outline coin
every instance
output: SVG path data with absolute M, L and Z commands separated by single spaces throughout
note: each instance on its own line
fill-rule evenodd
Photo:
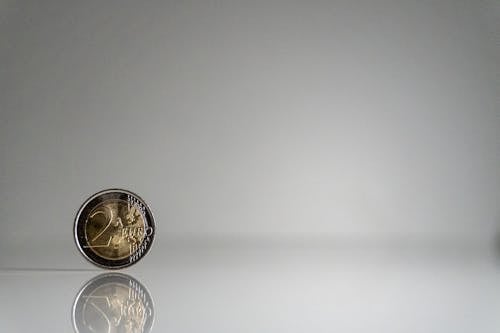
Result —
M 72 313 L 72 320 L 74 329 L 76 333 L 93 332 L 121 332 L 146 333 L 151 332 L 154 320 L 154 307 L 152 299 L 148 291 L 140 282 L 128 275 L 117 273 L 105 273 L 94 278 L 85 284 L 77 295 L 73 304 Z
M 115 269 L 127 267 L 137 262 L 148 252 L 153 242 L 155 231 L 155 223 L 151 211 L 144 201 L 137 195 L 129 191 L 118 189 L 111 189 L 96 193 L 85 201 L 76 215 L 74 230 L 75 241 L 81 253 L 92 263 L 103 268 Z

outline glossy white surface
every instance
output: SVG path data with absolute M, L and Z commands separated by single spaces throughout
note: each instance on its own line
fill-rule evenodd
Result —
M 410 333 L 445 332 L 477 332 L 496 333 L 500 324 L 500 261 L 482 250 L 464 247 L 428 246 L 424 248 L 416 246 L 363 247 L 333 246 L 280 242 L 236 245 L 232 244 L 218 245 L 198 242 L 170 248 L 159 262 L 145 261 L 122 272 L 134 277 L 147 288 L 154 302 L 154 325 L 151 332 L 287 332 L 406 332 Z M 0 270 L 0 324 L 3 332 L 70 332 L 72 328 L 72 308 L 76 295 L 86 282 L 104 271 L 62 270 L 53 271 Z

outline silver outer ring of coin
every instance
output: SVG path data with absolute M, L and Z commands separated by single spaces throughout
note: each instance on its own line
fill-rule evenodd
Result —
M 144 297 L 143 301 L 147 302 L 152 310 L 152 314 L 150 317 L 150 322 L 147 323 L 146 332 L 151 332 L 153 326 L 155 317 L 154 310 L 154 303 L 150 293 L 146 287 L 134 278 L 126 274 L 118 273 L 103 273 L 93 278 L 84 284 L 79 291 L 74 300 L 72 308 L 72 323 L 75 332 L 79 333 L 80 331 L 77 322 L 78 312 L 77 314 L 77 309 L 83 296 L 92 292 L 109 281 L 109 283 L 118 283 L 118 280 L 123 280 L 124 284 L 125 285 L 130 288 L 131 282 L 141 291 L 140 295 Z M 128 280 L 128 284 L 124 283 Z
M 108 189 L 96 193 L 90 197 L 83 203 L 75 217 L 74 226 L 74 239 L 77 247 L 82 255 L 90 262 L 99 267 L 107 269 L 121 269 L 132 265 L 136 263 L 148 253 L 152 245 L 155 236 L 156 228 L 155 220 L 151 210 L 144 200 L 136 194 L 130 191 L 122 189 Z M 121 260 L 110 260 L 100 257 L 89 248 L 84 248 L 83 245 L 86 241 L 85 234 L 82 229 L 85 227 L 86 219 L 84 212 L 91 210 L 99 202 L 109 199 L 121 199 L 126 200 L 130 197 L 133 198 L 143 206 L 144 210 L 146 227 L 151 229 L 150 235 L 147 235 L 142 244 L 145 244 L 141 253 L 137 256 L 133 255 Z

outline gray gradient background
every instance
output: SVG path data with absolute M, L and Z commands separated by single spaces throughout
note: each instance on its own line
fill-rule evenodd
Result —
M 191 275 L 227 282 L 227 303 L 208 308 L 233 310 L 233 318 L 217 327 L 217 315 L 200 318 L 200 326 L 182 326 L 189 321 L 179 313 L 168 326 L 160 321 L 159 330 L 194 331 L 212 326 L 213 331 L 308 331 L 306 322 L 295 322 L 301 313 L 315 323 L 315 331 L 345 330 L 409 331 L 409 324 L 416 331 L 472 332 L 460 323 L 431 326 L 433 318 L 409 316 L 429 308 L 428 300 L 422 300 L 394 327 L 390 318 L 375 325 L 368 320 L 349 327 L 349 307 L 337 313 L 341 321 L 330 322 L 323 294 L 353 300 L 345 291 L 362 289 L 372 296 L 401 291 L 393 285 L 372 285 L 363 276 L 377 275 L 384 281 L 384 270 L 372 262 L 386 262 L 387 253 L 410 251 L 423 267 L 414 276 L 408 267 L 394 268 L 402 291 L 424 284 L 436 298 L 450 300 L 442 308 L 470 303 L 446 297 L 477 283 L 484 285 L 473 308 L 500 309 L 498 301 L 492 305 L 484 297 L 499 289 L 497 264 L 484 264 L 491 269 L 452 289 L 445 280 L 433 285 L 435 269 L 455 262 L 458 275 L 446 270 L 443 276 L 470 277 L 469 268 L 491 257 L 500 223 L 500 115 L 498 103 L 498 6 L 492 1 L 279 1 L 0 1 L 0 269 L 84 269 L 92 267 L 79 254 L 72 240 L 73 219 L 81 203 L 90 195 L 105 188 L 122 187 L 138 193 L 151 205 L 159 226 L 153 251 L 140 263 L 145 271 L 165 267 L 181 287 L 165 286 L 156 273 L 140 275 L 163 296 L 185 289 L 193 293 L 189 281 L 201 289 L 201 294 L 212 297 L 212 288 L 188 279 Z M 260 308 L 259 290 L 291 295 L 307 285 L 325 286 L 321 289 L 306 290 L 317 310 L 294 308 L 286 297 L 278 297 L 268 310 L 285 308 L 282 321 L 270 326 L 245 325 L 245 314 Z M 247 310 L 233 307 L 233 295 L 252 297 L 236 282 L 244 270 L 261 282 Z M 328 283 L 327 274 L 306 275 L 337 270 L 325 264 L 334 261 L 343 270 L 354 261 L 361 265 Z M 278 284 L 276 262 L 284 264 L 284 271 L 301 280 Z M 195 269 L 207 261 L 234 268 L 213 273 Z M 13 291 L 22 279 L 5 273 L 3 292 Z M 2 318 L 10 331 L 20 330 L 13 314 Z M 290 263 L 284 249 L 301 252 L 303 261 Z M 36 274 L 23 277 L 37 285 L 58 279 L 38 278 Z M 433 258 L 444 249 L 453 256 L 436 265 Z M 481 320 L 484 332 L 493 329 L 493 315 Z M 315 262 L 334 247 L 343 249 L 332 258 Z M 63 285 L 71 299 L 81 285 Z M 215 249 L 224 253 L 205 261 L 205 254 Z M 387 308 L 397 310 L 401 301 L 392 299 Z M 45 294 L 56 290 L 55 282 L 48 282 Z M 269 265 L 251 270 L 271 256 Z M 419 272 L 431 279 L 417 282 Z M 273 255 L 260 254 L 263 247 Z

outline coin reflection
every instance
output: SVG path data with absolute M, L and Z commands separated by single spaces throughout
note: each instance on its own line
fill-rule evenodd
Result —
M 94 278 L 84 285 L 74 301 L 72 317 L 74 329 L 78 333 L 90 332 L 95 333 L 101 332 L 112 333 L 142 333 L 151 332 L 154 316 L 154 309 L 152 299 L 146 288 L 135 279 L 130 276 L 119 273 L 105 273 Z

